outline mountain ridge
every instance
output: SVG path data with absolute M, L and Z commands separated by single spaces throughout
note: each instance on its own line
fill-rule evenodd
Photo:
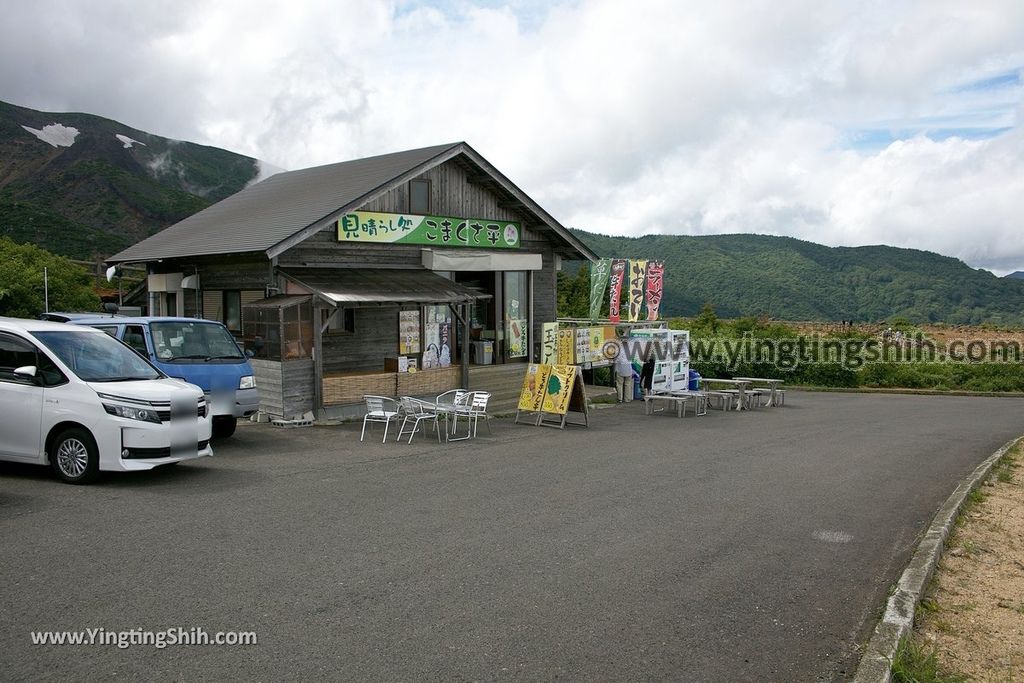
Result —
M 877 245 L 853 247 L 831 247 L 791 237 L 745 234 L 691 236 L 679 235 L 651 235 L 639 237 L 617 237 L 573 229 L 576 236 L 602 257 L 658 259 L 665 262 L 664 315 L 693 315 L 706 303 L 712 303 L 722 317 L 760 315 L 797 320 L 844 320 L 875 321 L 899 315 L 918 322 L 944 322 L 956 324 L 1024 324 L 1024 280 L 1000 278 L 985 270 L 974 269 L 958 259 L 923 250 Z
M 0 101 L 0 233 L 20 242 L 29 242 L 65 256 L 87 259 L 106 257 L 244 188 L 259 177 L 260 167 L 258 160 L 217 148 L 153 135 L 116 121 L 90 114 L 41 112 Z

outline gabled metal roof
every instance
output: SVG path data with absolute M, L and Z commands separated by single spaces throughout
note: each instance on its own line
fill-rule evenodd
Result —
M 489 294 L 482 293 L 454 282 L 425 269 L 359 269 L 337 268 L 292 268 L 279 270 L 282 275 L 331 303 L 343 306 L 361 306 L 387 304 L 425 304 L 472 303 L 478 300 L 492 298 Z
M 595 254 L 467 144 L 459 142 L 372 157 L 278 174 L 251 186 L 179 222 L 111 257 L 107 263 L 156 261 L 160 259 L 263 251 L 270 258 L 303 241 L 346 212 L 356 209 L 387 190 L 453 158 L 480 171 L 477 181 L 506 198 L 509 204 L 536 218 L 535 229 L 550 231 L 556 241 L 584 258 L 596 260 Z

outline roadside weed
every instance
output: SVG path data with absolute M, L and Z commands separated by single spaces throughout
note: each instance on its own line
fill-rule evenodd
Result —
M 965 683 L 968 679 L 961 675 L 948 672 L 938 663 L 937 646 L 927 647 L 919 644 L 910 639 L 904 639 L 898 648 L 892 668 L 892 680 L 896 683 Z

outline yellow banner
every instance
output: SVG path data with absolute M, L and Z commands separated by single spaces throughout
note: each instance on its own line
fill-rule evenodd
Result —
M 543 401 L 543 411 L 547 413 L 563 415 L 567 413 L 572 392 L 579 368 L 574 365 L 556 365 L 551 367 L 551 371 L 546 383 L 546 390 Z
M 571 328 L 558 329 L 558 337 L 557 360 L 558 364 L 573 364 L 575 361 L 575 330 Z
M 540 410 L 546 394 L 547 382 L 552 366 L 545 364 L 529 364 L 525 375 L 518 406 L 519 410 L 536 412 Z

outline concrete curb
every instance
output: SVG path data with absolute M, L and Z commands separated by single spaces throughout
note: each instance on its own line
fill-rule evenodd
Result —
M 968 477 L 964 479 L 939 510 L 902 575 L 893 594 L 889 597 L 884 615 L 876 626 L 856 671 L 853 683 L 891 683 L 891 665 L 900 642 L 912 629 L 916 606 L 926 589 L 942 553 L 945 541 L 953 527 L 960 509 L 970 493 L 982 483 L 998 460 L 1024 437 L 1019 437 L 1004 445 L 978 466 Z

